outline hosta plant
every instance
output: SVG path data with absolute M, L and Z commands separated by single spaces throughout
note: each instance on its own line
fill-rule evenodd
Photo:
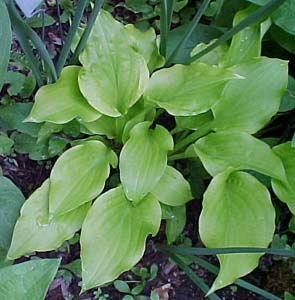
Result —
M 117 21 L 107 12 L 101 10 L 85 48 L 79 58 L 81 66 L 65 66 L 57 83 L 40 87 L 27 122 L 45 123 L 41 126 L 61 126 L 75 119 L 80 124 L 82 139 L 72 142 L 72 147 L 60 156 L 53 167 L 50 177 L 25 202 L 15 228 L 7 258 L 14 259 L 34 251 L 46 251 L 55 249 L 81 229 L 82 291 L 110 282 L 137 263 L 143 255 L 146 239 L 150 234 L 155 236 L 159 230 L 161 219 L 167 217 L 171 211 L 178 220 L 178 224 L 168 219 L 166 230 L 168 242 L 172 244 L 185 222 L 185 204 L 193 199 L 190 184 L 176 167 L 176 161 L 180 159 L 192 166 L 202 163 L 205 169 L 212 179 L 203 197 L 203 207 L 199 220 L 199 234 L 205 246 L 211 248 L 234 247 L 267 247 L 272 240 L 275 226 L 275 212 L 268 189 L 256 177 L 260 173 L 270 178 L 274 192 L 295 214 L 295 176 L 294 151 L 289 142 L 272 148 L 253 135 L 269 122 L 277 112 L 287 86 L 288 74 L 287 61 L 260 56 L 262 36 L 270 25 L 270 20 L 246 28 L 233 37 L 230 46 L 223 45 L 189 65 L 178 64 L 164 68 L 164 57 L 159 54 L 156 35 L 152 29 L 142 33 L 132 25 L 125 26 Z M 261 254 L 218 255 L 221 267 L 220 272 L 212 287 L 211 292 L 230 284 L 256 267 Z M 237 13 L 234 22 L 237 23 L 252 12 L 252 8 Z M 191 174 L 185 174 L 192 181 L 200 175 L 199 168 L 191 168 Z M 200 44 L 193 50 L 194 54 L 202 50 L 205 45 Z

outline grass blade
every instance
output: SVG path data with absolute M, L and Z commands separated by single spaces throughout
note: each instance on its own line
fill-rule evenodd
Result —
M 27 24 L 26 24 L 20 16 L 13 2 L 11 0 L 7 5 L 7 6 L 11 20 L 12 19 L 19 24 L 18 25 L 19 34 L 31 41 L 39 53 L 41 58 L 42 58 L 49 68 L 51 75 L 51 80 L 52 82 L 56 81 L 57 77 L 55 67 L 51 58 L 47 50 L 46 49 L 44 44 L 40 38 L 32 28 Z
M 169 251 L 177 254 L 188 255 L 211 255 L 226 254 L 249 253 L 264 253 L 276 255 L 280 256 L 289 257 L 295 258 L 295 252 L 294 250 L 290 250 L 273 248 L 268 248 L 246 247 L 238 247 L 218 248 L 214 248 L 210 249 L 204 248 L 191 248 L 187 247 L 167 246 L 162 246 L 159 248 L 164 250 L 162 251 Z
M 282 299 L 278 297 L 269 292 L 266 291 L 246 281 L 241 279 L 236 279 L 235 284 L 243 288 L 251 291 L 255 293 L 264 297 L 269 300 L 280 300 Z M 218 274 L 219 270 L 219 268 L 204 260 L 198 257 L 193 256 L 192 259 L 195 263 L 211 272 L 212 273 L 216 275 Z
M 78 44 L 70 61 L 70 64 L 76 64 L 78 61 L 78 57 L 84 48 L 88 38 L 91 32 L 92 28 L 94 24 L 98 14 L 104 2 L 104 0 L 97 0 L 94 5 L 93 9 L 90 16 L 86 27 Z
M 40 70 L 40 65 L 36 59 L 36 58 L 33 53 L 32 48 L 29 41 L 22 31 L 22 24 L 19 19 L 14 14 L 10 14 L 11 24 L 12 22 L 13 29 L 22 48 L 25 54 L 36 80 L 38 86 L 42 86 L 43 83 L 42 78 L 42 74 Z
M 167 45 L 168 35 L 171 25 L 173 13 L 174 8 L 176 0 L 161 0 L 160 13 L 160 54 L 166 58 L 167 50 Z
M 191 62 L 195 61 L 196 60 L 205 55 L 217 47 L 230 39 L 236 34 L 247 27 L 267 17 L 274 11 L 283 3 L 286 1 L 284 0 L 271 0 L 270 2 L 265 5 L 259 8 L 252 14 L 244 19 L 239 23 L 231 29 L 225 33 L 215 42 L 198 53 L 191 58 Z
M 184 261 L 182 261 L 182 259 L 176 255 L 170 252 L 169 251 L 169 255 L 174 262 L 179 266 L 194 283 L 195 283 L 206 295 L 210 288 L 203 282 L 203 280 L 199 277 L 198 277 L 190 267 L 186 265 Z M 208 299 L 213 300 L 221 300 L 221 298 L 215 294 L 214 293 L 210 295 L 209 294 Z
M 196 14 L 194 18 L 191 22 L 190 25 L 185 32 L 182 38 L 177 45 L 173 51 L 167 59 L 166 64 L 168 67 L 173 61 L 173 60 L 176 56 L 182 47 L 187 43 L 193 32 L 194 32 L 198 25 L 201 18 L 205 12 L 210 3 L 211 0 L 204 0 L 201 5 Z
M 75 13 L 73 20 L 73 22 L 70 28 L 65 42 L 60 55 L 56 66 L 57 74 L 59 76 L 61 72 L 61 71 L 65 64 L 70 52 L 72 43 L 83 16 L 83 11 L 84 13 L 85 8 L 89 1 L 87 0 L 80 0 L 77 5 Z

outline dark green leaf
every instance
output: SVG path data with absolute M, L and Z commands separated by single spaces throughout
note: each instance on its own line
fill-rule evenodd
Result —
M 288 81 L 288 87 L 286 92 L 283 97 L 280 105 L 279 112 L 285 112 L 291 110 L 295 108 L 295 80 L 293 77 L 289 76 Z
M 0 155 L 8 155 L 11 151 L 12 145 L 13 147 L 14 142 L 13 140 L 4 135 L 0 134 Z
M 0 249 L 7 251 L 10 245 L 11 240 L 14 226 L 19 215 L 20 209 L 25 199 L 21 191 L 7 178 L 1 176 L 0 179 Z
M 9 60 L 12 35 L 10 20 L 7 9 L 5 4 L 4 0 L 0 1 L 0 37 L 1 42 L 0 53 L 0 92 L 3 84 L 6 77 L 7 67 Z
M 26 23 L 30 26 L 34 28 L 39 28 L 43 26 L 50 26 L 56 23 L 56 20 L 52 17 L 49 15 L 45 13 L 44 12 L 44 16 L 42 16 L 43 13 L 39 13 L 41 14 L 36 15 L 29 19 L 28 19 Z M 44 17 L 44 22 L 43 20 Z
M 26 77 L 21 73 L 13 71 L 8 71 L 5 78 L 5 83 L 9 85 L 8 90 L 7 90 L 9 95 L 12 96 L 19 94 L 22 88 Z
M 60 259 L 42 259 L 38 260 L 34 260 L 10 266 L 0 269 L 0 293 L 1 299 L 10 300 L 22 300 L 26 299 L 35 300 L 44 300 L 47 290 L 57 271 L 58 267 L 60 263 Z
M 119 292 L 124 293 L 130 293 L 130 288 L 128 284 L 124 281 L 120 280 L 116 280 L 115 282 L 114 280 L 114 286 Z
M 34 137 L 37 137 L 40 126 L 39 124 L 29 123 L 25 123 L 23 122 L 26 117 L 27 117 L 31 109 L 32 105 L 32 103 L 11 103 L 7 105 L 0 108 L 0 127 L 4 128 L 8 130 L 17 130 L 21 132 L 26 133 Z

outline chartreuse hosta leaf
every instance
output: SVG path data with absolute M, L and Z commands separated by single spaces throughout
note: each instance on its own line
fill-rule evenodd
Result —
M 214 177 L 204 195 L 203 206 L 199 221 L 199 230 L 202 241 L 209 248 L 240 247 L 267 247 L 271 241 L 275 230 L 275 211 L 272 205 L 270 195 L 266 187 L 263 185 L 251 175 L 230 168 Z M 218 255 L 220 266 L 220 271 L 211 288 L 209 293 L 233 283 L 236 279 L 249 273 L 258 265 L 259 258 L 262 254 L 229 254 L 225 255 Z
M 170 244 L 174 243 L 182 232 L 185 226 L 186 222 L 186 208 L 185 204 L 180 206 L 176 206 L 171 208 L 171 211 L 173 215 L 172 217 L 167 219 L 166 222 L 165 234 L 166 234 L 168 244 Z
M 80 58 L 83 67 L 79 75 L 79 83 L 81 91 L 91 105 L 99 111 L 108 116 L 117 117 L 126 114 L 129 108 L 138 101 L 144 90 L 148 82 L 149 76 L 149 71 L 146 63 L 143 57 L 132 48 L 129 41 L 129 37 L 123 25 L 114 19 L 108 12 L 101 10 L 93 28 L 84 51 L 81 53 Z
M 0 269 L 0 298 L 4 300 L 44 300 L 47 291 L 51 282 L 54 278 L 58 269 L 60 263 L 60 259 L 40 259 L 25 262 Z
M 62 154 L 53 167 L 50 178 L 51 182 L 49 196 L 49 213 L 55 215 L 61 215 L 78 207 L 85 203 L 90 201 L 97 197 L 104 188 L 105 182 L 109 175 L 110 169 L 109 165 L 116 166 L 117 162 L 116 154 L 105 146 L 102 142 L 96 141 L 88 141 L 83 144 L 74 147 Z
M 100 195 L 89 211 L 82 227 L 81 240 L 82 276 L 83 280 L 82 291 L 101 285 L 111 281 L 118 277 L 121 273 L 128 270 L 136 264 L 143 255 L 145 247 L 145 240 L 149 234 L 156 235 L 159 229 L 161 218 L 161 208 L 159 202 L 151 195 L 148 196 L 135 206 L 126 197 L 122 187 L 118 187 Z
M 35 97 L 35 102 L 30 114 L 25 121 L 34 122 L 42 122 L 46 121 L 58 124 L 64 124 L 78 117 L 89 122 L 97 119 L 102 115 L 91 106 L 90 106 L 79 90 L 78 81 L 78 74 L 81 68 L 78 66 L 69 66 L 64 68 L 59 79 L 56 83 L 44 86 L 39 89 Z
M 152 27 L 148 30 L 144 32 L 140 31 L 132 24 L 129 24 L 124 27 L 130 38 L 132 48 L 137 52 L 143 56 L 145 60 L 148 65 L 150 72 L 154 71 L 154 70 L 163 66 L 165 62 L 165 58 L 159 54 L 159 50 L 157 44 L 155 31 Z
M 212 110 L 215 117 L 212 128 L 216 130 L 240 130 L 250 133 L 254 133 L 260 129 L 268 123 L 273 115 L 278 111 L 281 99 L 286 90 L 288 81 L 288 63 L 285 61 L 263 57 L 251 59 L 244 63 L 231 67 L 230 70 L 246 78 L 242 80 L 232 80 L 227 83 L 223 91 L 221 99 L 216 104 L 212 106 Z
M 66 240 L 70 239 L 81 227 L 83 221 L 90 206 L 90 202 L 80 207 L 79 208 L 61 216 L 55 217 L 50 217 L 48 212 L 50 181 L 49 179 L 44 182 L 42 186 L 35 191 L 25 202 L 21 210 L 21 214 L 15 226 L 11 244 L 7 256 L 8 259 L 15 259 L 35 251 L 47 251 L 56 249 Z
M 133 128 L 130 132 L 130 137 L 126 144 L 124 145 L 120 154 L 119 162 L 120 174 L 120 178 L 127 198 L 132 201 L 138 201 L 145 197 L 157 184 L 164 173 L 167 165 L 167 152 L 173 149 L 173 139 L 169 132 L 163 126 L 157 125 L 154 130 L 150 128 L 152 122 L 142 122 L 133 127 Z
M 159 201 L 167 205 L 174 206 L 178 206 L 183 205 L 189 201 L 193 199 L 191 189 L 189 184 L 180 172 L 171 166 L 167 166 L 165 172 L 158 182 L 154 189 L 151 190 L 151 192 L 155 197 Z
M 291 145 L 291 141 L 274 147 L 273 150 L 275 153 L 282 161 L 287 175 L 285 180 L 280 180 L 276 178 L 272 178 L 272 187 L 275 193 L 281 201 L 285 202 L 288 206 L 291 212 L 295 215 L 295 149 Z
M 180 116 L 187 116 L 196 115 L 205 112 L 210 109 L 213 104 L 219 100 L 222 91 L 226 82 L 231 79 L 241 79 L 238 75 L 225 69 L 201 63 L 197 63 L 189 65 L 176 65 L 172 67 L 160 70 L 154 73 L 149 82 L 147 89 L 144 94 L 145 99 L 154 103 L 168 111 L 171 115 Z
M 286 176 L 282 161 L 276 156 L 268 145 L 247 133 L 241 132 L 224 131 L 222 132 L 212 133 L 198 140 L 193 146 L 193 148 L 197 155 L 201 160 L 210 175 L 214 176 L 230 167 L 233 167 L 237 169 L 251 169 L 271 177 L 282 179 Z
M 261 28 L 262 25 L 259 23 L 255 23 L 247 27 L 235 35 L 234 36 L 231 42 L 231 44 L 224 61 L 222 65 L 230 66 L 235 65 L 244 61 L 248 59 L 260 56 L 262 35 Z M 244 19 L 254 12 L 258 9 L 254 6 L 250 6 L 244 10 L 238 12 L 234 17 L 233 26 L 237 25 L 239 23 Z

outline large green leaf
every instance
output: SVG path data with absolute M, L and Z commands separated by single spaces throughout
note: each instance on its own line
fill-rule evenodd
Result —
M 42 259 L 29 261 L 23 263 L 10 266 L 0 269 L 0 298 L 4 300 L 44 300 L 45 296 L 50 284 L 54 277 L 58 269 L 60 263 L 60 259 Z
M 221 99 L 211 108 L 215 117 L 215 121 L 213 121 L 212 128 L 216 130 L 223 130 L 231 129 L 244 131 L 250 133 L 254 133 L 266 125 L 274 114 L 278 111 L 281 98 L 286 91 L 288 80 L 288 62 L 277 59 L 272 59 L 264 57 L 250 59 L 244 63 L 231 67 L 230 70 L 246 78 L 242 80 L 231 80 L 224 88 Z
M 32 103 L 9 102 L 9 104 L 0 107 L 0 125 L 3 129 L 12 130 L 16 130 L 20 132 L 28 134 L 34 137 L 37 137 L 39 131 L 41 126 L 40 124 L 23 122 L 28 115 L 32 107 Z
M 154 189 L 151 190 L 151 192 L 155 197 L 159 201 L 167 205 L 174 206 L 178 206 L 183 205 L 189 201 L 193 199 L 190 186 L 181 173 L 177 170 L 171 166 L 167 166 L 165 172 L 161 178 L 158 182 Z
M 101 114 L 88 104 L 86 100 L 80 92 L 78 84 L 78 74 L 81 68 L 77 66 L 69 66 L 64 68 L 58 81 L 53 84 L 44 86 L 40 88 L 36 95 L 34 105 L 31 112 L 26 121 L 35 122 L 42 122 L 46 121 L 58 124 L 63 124 L 68 122 L 75 118 L 79 117 L 88 122 L 93 121 L 99 118 Z
M 157 125 L 155 129 L 150 129 L 151 122 L 143 122 L 138 124 L 131 130 L 129 139 L 121 151 L 119 160 L 120 174 L 121 181 L 125 192 L 128 199 L 132 201 L 138 201 L 146 196 L 156 185 L 164 173 L 167 165 L 167 152 L 173 148 L 173 140 L 170 134 L 164 127 Z
M 199 230 L 202 241 L 209 248 L 240 247 L 267 247 L 272 239 L 275 228 L 275 211 L 272 205 L 270 195 L 266 187 L 249 174 L 231 169 L 227 169 L 226 171 L 217 175 L 213 179 L 204 195 L 203 206 L 199 221 Z M 232 283 L 238 278 L 247 274 L 253 270 L 258 264 L 259 258 L 262 254 L 229 254 L 225 255 L 218 255 L 220 266 L 220 271 L 211 288 L 209 294 Z
M 127 113 L 128 108 L 137 102 L 142 94 L 148 82 L 149 74 L 147 65 L 143 57 L 132 49 L 129 41 L 129 37 L 123 25 L 115 20 L 109 13 L 101 10 L 88 40 L 86 47 L 80 56 L 80 60 L 83 66 L 79 76 L 79 83 L 81 91 L 91 105 L 104 114 L 109 116 L 116 117 Z
M 143 255 L 145 247 L 145 240 L 149 234 L 156 235 L 159 229 L 161 218 L 161 209 L 159 203 L 153 196 L 149 195 L 145 199 L 135 206 L 129 201 L 128 201 L 121 186 L 107 192 L 98 198 L 90 210 L 83 224 L 81 236 L 81 251 L 82 265 L 83 291 L 103 284 L 112 281 L 123 272 L 128 270 L 136 264 Z
M 1 18 L 0 27 L 0 38 L 1 42 L 0 59 L 0 92 L 1 90 L 4 82 L 10 55 L 10 50 L 12 37 L 12 33 L 10 20 L 6 5 L 4 0 L 0 1 L 0 20 Z
M 44 182 L 42 186 L 35 191 L 25 202 L 21 210 L 21 215 L 17 221 L 14 229 L 12 241 L 7 257 L 10 259 L 15 259 L 23 255 L 28 254 L 34 251 L 47 251 L 57 249 L 66 240 L 70 239 L 80 228 L 90 206 L 90 202 L 84 205 L 75 210 L 61 216 L 55 217 L 50 217 L 48 213 L 48 196 L 49 196 L 50 180 L 49 179 Z
M 117 161 L 117 158 L 114 152 L 107 148 L 102 142 L 96 141 L 88 141 L 83 144 L 76 146 L 65 152 L 57 161 L 52 170 L 50 178 L 51 182 L 49 196 L 49 210 L 51 214 L 57 215 L 61 215 L 78 207 L 85 203 L 90 201 L 97 197 L 103 189 L 110 172 L 110 168 L 109 164 L 116 165 Z
M 25 199 L 21 191 L 7 178 L 1 176 L 0 179 L 0 250 L 4 251 L 6 252 L 9 248 L 11 241 L 14 226 L 16 222 L 19 215 L 20 209 Z
M 261 42 L 262 36 L 260 23 L 255 23 L 247 27 L 235 35 L 234 36 L 231 42 L 231 45 L 227 54 L 225 60 L 223 64 L 227 66 L 232 66 L 247 60 L 248 59 L 260 56 L 261 48 Z M 253 5 L 244 10 L 240 11 L 236 14 L 233 23 L 233 27 L 239 23 L 244 19 L 256 11 L 256 7 Z
M 197 141 L 193 146 L 193 148 L 198 156 L 201 160 L 210 175 L 214 176 L 230 167 L 233 167 L 240 170 L 245 169 L 255 170 L 256 171 L 274 178 L 281 179 L 285 178 L 285 172 L 284 167 L 281 161 L 273 152 L 267 144 L 244 132 L 239 132 L 223 131 L 225 132 L 212 133 Z
M 201 63 L 197 63 L 189 65 L 176 65 L 170 68 L 163 69 L 154 73 L 149 82 L 147 89 L 144 94 L 144 97 L 148 100 L 155 103 L 166 110 L 171 114 L 177 116 L 190 116 L 199 114 L 205 112 L 210 109 L 213 104 L 218 101 L 225 84 L 228 80 L 240 77 L 225 69 Z
M 281 201 L 285 202 L 288 206 L 291 212 L 295 215 L 295 148 L 291 147 L 291 141 L 277 146 L 272 149 L 278 157 L 279 157 L 283 163 L 286 172 L 286 176 L 285 180 L 280 180 L 276 178 L 273 178 L 271 183 L 273 189 L 275 193 Z
M 131 43 L 132 48 L 137 52 L 143 56 L 145 60 L 148 65 L 150 72 L 154 71 L 154 70 L 163 66 L 165 62 L 165 58 L 160 55 L 156 40 L 156 34 L 153 28 L 151 26 L 147 31 L 143 32 L 139 30 L 132 24 L 125 25 L 126 33 L 128 33 Z

